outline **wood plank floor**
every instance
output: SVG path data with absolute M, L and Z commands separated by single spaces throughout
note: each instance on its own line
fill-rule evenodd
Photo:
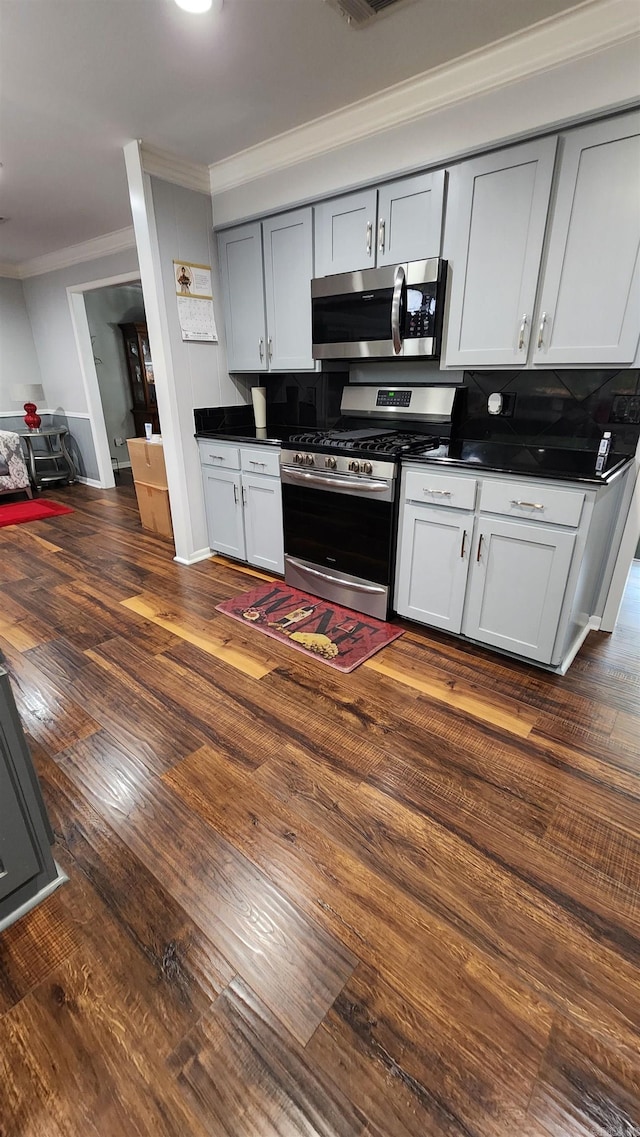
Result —
M 188 569 L 174 564 L 169 543 L 141 531 L 130 485 L 106 492 L 79 486 L 60 491 L 75 513 L 0 531 L 0 640 L 56 834 L 55 854 L 71 881 L 0 937 L 0 1137 L 513 1137 L 640 1137 L 640 563 L 635 566 L 614 635 L 592 634 L 566 677 L 556 677 L 407 624 L 405 635 L 347 677 L 215 613 L 217 602 L 252 586 L 259 575 L 216 558 Z

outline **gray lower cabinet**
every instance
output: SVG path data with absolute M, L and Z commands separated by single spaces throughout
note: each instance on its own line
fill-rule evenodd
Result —
M 241 476 L 239 472 L 202 466 L 208 532 L 210 547 L 218 552 L 236 559 L 246 560 L 242 507 Z
M 32 905 L 53 889 L 60 880 L 50 849 L 53 837 L 38 783 L 16 709 L 8 675 L 2 666 L 0 656 L 0 930 L 26 907 Z
M 473 548 L 463 632 L 469 637 L 543 663 L 551 661 L 576 542 L 576 533 L 558 530 L 542 524 L 483 518 L 478 524 Z
M 397 580 L 396 608 L 402 615 L 454 633 L 459 633 L 461 629 L 469 560 L 469 552 L 473 527 L 473 514 L 452 511 L 441 507 L 409 503 L 403 510 L 401 539 L 402 555 L 398 565 Z
M 200 440 L 200 450 L 209 542 L 211 550 L 275 573 L 284 573 L 284 559 L 281 485 L 279 471 L 279 451 L 274 447 L 244 446 Z
M 417 621 L 523 657 L 537 663 L 565 669 L 587 632 L 602 600 L 600 593 L 613 555 L 612 539 L 629 472 L 609 486 L 594 488 L 485 474 L 481 477 L 439 472 L 425 464 L 409 466 L 402 472 L 395 605 L 399 614 Z

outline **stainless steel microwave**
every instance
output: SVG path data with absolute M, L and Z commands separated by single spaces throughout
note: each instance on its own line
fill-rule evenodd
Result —
M 313 358 L 323 360 L 340 360 L 364 358 L 387 359 L 401 357 L 439 358 L 447 269 L 447 262 L 438 258 L 312 279 L 311 286 Z

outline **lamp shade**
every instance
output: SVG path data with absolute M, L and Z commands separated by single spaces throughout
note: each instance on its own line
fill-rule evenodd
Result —
M 11 398 L 17 402 L 23 404 L 28 402 L 35 403 L 36 405 L 44 403 L 45 398 L 44 387 L 40 384 L 18 384 L 11 387 Z

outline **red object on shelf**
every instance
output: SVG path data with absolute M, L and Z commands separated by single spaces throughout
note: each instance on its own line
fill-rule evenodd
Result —
M 41 418 L 37 413 L 37 408 L 35 403 L 31 402 L 24 403 L 24 409 L 26 413 L 24 417 L 24 422 L 29 430 L 38 430 L 41 425 Z
M 47 519 L 51 517 L 73 512 L 72 508 L 51 500 L 30 500 L 0 505 L 0 527 L 4 527 L 24 523 L 35 520 Z

